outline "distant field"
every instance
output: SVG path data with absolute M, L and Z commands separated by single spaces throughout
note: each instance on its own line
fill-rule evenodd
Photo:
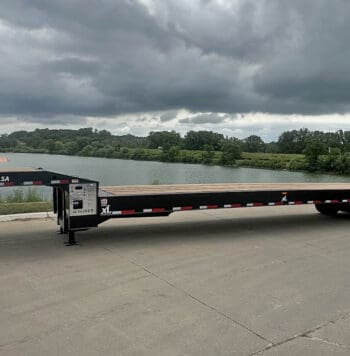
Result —
M 242 154 L 242 159 L 238 160 L 237 164 L 241 166 L 255 167 L 258 168 L 280 169 L 297 170 L 305 170 L 306 166 L 304 155 L 300 154 L 284 154 L 262 153 L 246 153 L 246 152 Z
M 259 159 L 264 160 L 281 159 L 290 161 L 296 159 L 304 159 L 304 155 L 302 154 L 289 154 L 269 153 L 253 153 L 243 152 L 242 157 L 245 159 Z

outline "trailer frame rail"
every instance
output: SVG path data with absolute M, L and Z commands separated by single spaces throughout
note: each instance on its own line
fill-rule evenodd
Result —
M 305 183 L 277 184 L 238 184 L 234 183 L 187 185 L 129 186 L 99 188 L 99 181 L 58 173 L 37 168 L 6 168 L 0 169 L 0 187 L 29 186 L 45 185 L 53 188 L 53 207 L 56 214 L 60 234 L 68 234 L 67 246 L 76 245 L 75 232 L 90 229 L 111 218 L 120 218 L 166 216 L 174 212 L 184 211 L 273 206 L 292 206 L 306 204 L 313 204 L 320 213 L 327 215 L 335 215 L 340 211 L 350 213 L 350 184 L 310 184 Z

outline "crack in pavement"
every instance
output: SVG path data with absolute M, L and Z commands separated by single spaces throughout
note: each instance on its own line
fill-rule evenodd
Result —
M 208 309 L 213 311 L 241 327 L 250 333 L 256 336 L 262 340 L 268 343 L 268 344 L 264 349 L 258 350 L 250 354 L 249 356 L 262 355 L 264 352 L 287 343 L 292 341 L 300 337 L 310 339 L 310 340 L 322 342 L 350 350 L 350 346 L 335 343 L 312 336 L 311 334 L 329 325 L 334 324 L 339 321 L 347 318 L 350 316 L 350 312 L 347 312 L 335 319 L 329 321 L 323 322 L 316 326 L 307 330 L 285 339 L 278 342 L 273 342 L 257 332 L 240 322 L 234 319 L 228 315 L 214 307 L 215 306 L 210 305 L 169 281 L 153 272 L 146 267 L 130 259 L 128 259 L 123 256 L 120 256 L 125 259 L 130 263 L 142 269 L 151 276 L 167 284 L 173 288 L 181 292 L 190 298 Z
M 234 319 L 228 315 L 209 304 L 208 304 L 197 297 L 191 294 L 185 290 L 177 286 L 171 282 L 153 272 L 146 267 L 135 262 L 129 259 L 130 263 L 142 269 L 150 275 L 167 284 L 173 288 L 181 292 L 190 298 L 208 309 L 213 311 L 237 325 L 244 329 L 250 333 L 255 335 L 260 339 L 268 343 L 268 346 L 272 345 L 273 343 L 262 335 L 240 322 Z
M 317 341 L 322 342 L 329 345 L 335 346 L 346 349 L 350 350 L 350 346 L 344 344 L 340 344 L 335 342 L 329 341 L 318 337 L 310 336 L 302 336 L 309 339 L 313 341 Z
M 271 342 L 271 345 L 266 346 L 264 349 L 256 351 L 250 354 L 249 356 L 253 356 L 257 355 L 262 354 L 267 351 L 276 347 L 283 345 L 296 339 L 300 337 L 305 338 L 307 338 L 311 340 L 315 340 L 318 339 L 318 341 L 322 341 L 334 345 L 332 346 L 346 347 L 346 349 L 350 349 L 347 345 L 342 346 L 342 344 L 340 344 L 329 342 L 320 338 L 314 337 L 311 334 L 329 325 L 334 324 L 339 321 L 347 318 L 350 316 L 350 312 L 347 312 L 336 319 L 324 322 L 301 333 L 299 333 L 286 339 L 280 341 L 276 343 Z

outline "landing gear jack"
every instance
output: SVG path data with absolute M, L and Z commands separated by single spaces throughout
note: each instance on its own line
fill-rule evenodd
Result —
M 73 246 L 80 245 L 80 244 L 77 240 L 76 242 L 75 236 L 75 232 L 73 231 L 69 231 L 68 234 L 68 241 L 66 242 L 65 243 L 66 246 Z

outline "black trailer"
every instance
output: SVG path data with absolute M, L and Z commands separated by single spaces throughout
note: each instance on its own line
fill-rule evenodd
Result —
M 313 204 L 320 213 L 327 215 L 336 215 L 339 211 L 350 213 L 350 184 L 342 183 L 285 183 L 281 184 L 259 183 L 190 184 L 121 186 L 99 187 L 99 182 L 83 178 L 47 171 L 40 168 L 8 168 L 0 170 L 0 187 L 45 185 L 53 188 L 53 199 L 54 211 L 57 215 L 57 223 L 60 233 L 69 235 L 68 245 L 76 245 L 75 232 L 90 229 L 111 218 L 165 216 L 177 211 L 230 208 Z

